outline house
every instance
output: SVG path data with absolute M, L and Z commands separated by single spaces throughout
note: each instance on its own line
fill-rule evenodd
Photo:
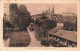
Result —
M 76 31 L 77 33 L 77 23 L 75 23 L 65 22 L 63 26 L 64 31 L 65 30 L 72 31 Z
M 52 46 L 57 47 L 76 47 L 77 45 L 77 32 L 73 31 L 60 30 L 55 33 L 51 33 L 51 35 L 47 36 L 52 38 L 52 43 L 51 41 Z
M 62 14 L 63 20 L 63 22 L 67 22 L 65 21 L 72 23 L 76 23 L 77 21 L 77 15 L 76 14 L 71 12 L 66 12 L 68 13 L 64 13 Z
M 58 26 L 54 28 L 47 32 L 47 35 L 48 37 L 53 35 L 53 33 L 55 33 L 60 30 L 64 28 L 62 26 Z

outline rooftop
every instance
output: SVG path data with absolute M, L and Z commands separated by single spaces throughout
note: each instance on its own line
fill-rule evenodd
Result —
M 62 30 L 62 26 L 58 26 L 54 28 L 47 32 L 47 33 L 52 34 L 60 30 L 61 28 Z
M 73 31 L 60 30 L 58 32 L 54 33 L 54 35 L 64 38 L 71 41 L 77 42 L 77 32 Z
M 36 15 L 32 15 L 32 17 L 37 16 L 43 16 L 43 14 L 34 14 Z
M 72 16 L 77 17 L 77 14 L 70 12 L 68 12 L 66 13 L 61 14 L 64 16 Z

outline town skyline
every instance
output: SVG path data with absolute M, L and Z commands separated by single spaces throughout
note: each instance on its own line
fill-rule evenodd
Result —
M 39 14 L 43 12 L 44 11 L 49 9 L 49 7 L 52 8 L 54 7 L 54 13 L 59 14 L 66 13 L 67 12 L 71 12 L 77 14 L 77 5 L 74 3 L 31 3 L 19 4 L 18 2 L 18 5 L 25 5 L 26 6 L 28 11 L 29 11 L 31 15 Z M 5 2 L 4 7 L 4 14 L 5 12 L 8 16 L 9 14 L 9 4 L 6 4 Z

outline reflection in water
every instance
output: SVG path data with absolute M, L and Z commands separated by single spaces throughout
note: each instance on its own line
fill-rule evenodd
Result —
M 40 41 L 38 41 L 35 36 L 34 31 L 30 32 L 30 30 L 28 30 L 31 40 L 30 44 L 27 47 L 46 47 L 44 45 L 41 45 Z M 4 39 L 4 45 L 5 47 L 9 47 L 9 44 L 10 44 L 10 38 Z M 23 33 L 26 34 L 26 32 L 22 31 L 21 32 L 16 32 L 16 33 L 12 32 L 12 33 L 17 35 L 16 33 L 19 33 L 20 34 L 21 33 L 21 34 Z M 15 35 L 11 35 L 15 37 Z M 49 46 L 52 47 L 52 46 Z M 22 32 L 22 33 L 21 32 Z M 18 37 L 17 37 L 18 38 Z
M 41 45 L 39 40 L 38 42 L 35 36 L 34 32 L 30 32 L 30 30 L 28 30 L 29 34 L 31 38 L 31 41 L 29 46 L 27 47 L 45 47 Z
M 42 45 L 41 44 L 39 40 L 38 42 L 35 36 L 34 32 L 32 32 L 28 31 L 31 39 L 30 45 L 26 46 L 29 47 L 45 47 Z M 4 39 L 4 45 L 5 47 L 9 47 L 10 42 L 10 38 L 6 38 L 8 39 Z M 14 32 L 11 33 L 16 34 Z M 22 32 L 23 32 L 23 31 L 22 30 Z M 16 31 L 16 33 L 17 33 L 17 32 Z M 25 33 L 25 32 L 24 31 L 24 33 Z

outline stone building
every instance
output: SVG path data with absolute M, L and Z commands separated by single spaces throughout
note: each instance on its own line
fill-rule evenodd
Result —
M 65 22 L 63 28 L 64 30 L 73 31 L 77 31 L 77 23 L 75 23 Z
M 44 13 L 47 18 L 51 18 L 52 16 L 53 14 L 54 16 L 54 5 L 51 9 L 49 6 L 49 9 L 42 12 L 43 13 Z
M 63 20 L 63 22 L 66 22 L 77 23 L 77 15 L 76 14 L 71 12 L 66 12 L 68 13 L 64 13 L 62 14 Z
M 59 23 L 69 22 L 73 23 L 77 23 L 77 15 L 76 14 L 71 12 L 66 12 L 68 13 L 58 14 L 53 14 L 50 16 L 48 16 L 49 19 L 54 20 Z
M 51 32 L 53 33 L 48 33 L 48 38 L 51 39 L 52 39 L 51 44 L 52 46 L 57 47 L 76 47 L 77 45 L 77 32 L 72 31 L 60 30 L 55 33 Z

